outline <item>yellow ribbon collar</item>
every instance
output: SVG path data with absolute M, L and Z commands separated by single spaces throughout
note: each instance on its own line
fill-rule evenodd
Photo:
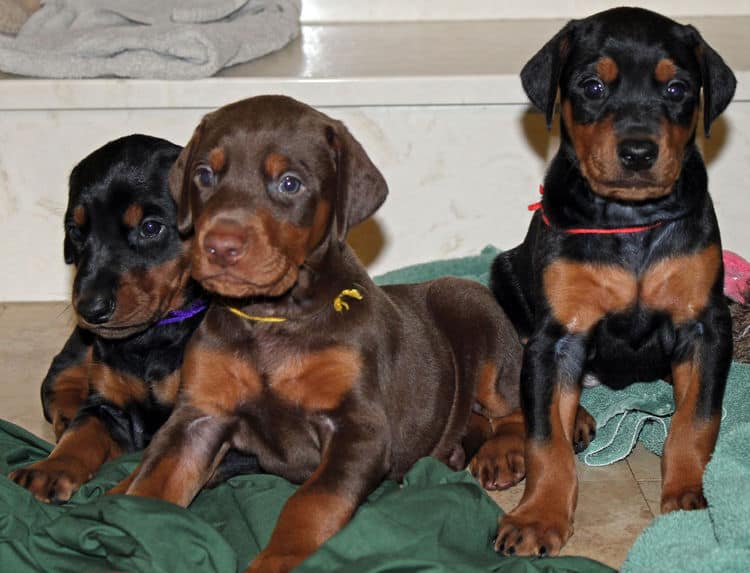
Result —
M 334 299 L 332 303 L 333 309 L 337 312 L 341 313 L 350 309 L 350 304 L 343 299 L 350 298 L 357 300 L 363 300 L 363 295 L 355 288 L 342 290 Z M 289 319 L 283 317 L 269 316 L 257 316 L 248 314 L 235 307 L 225 304 L 227 309 L 234 314 L 242 318 L 258 322 L 273 323 L 278 323 L 285 322 Z

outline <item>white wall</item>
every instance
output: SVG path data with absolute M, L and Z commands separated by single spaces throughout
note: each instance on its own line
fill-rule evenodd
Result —
M 127 133 L 144 132 L 185 144 L 201 115 L 229 101 L 263 93 L 287 93 L 345 121 L 385 174 L 392 194 L 375 219 L 354 230 L 350 240 L 373 274 L 418 262 L 474 254 L 489 243 L 505 249 L 521 241 L 530 218 L 526 206 L 537 199 L 537 189 L 556 141 L 546 132 L 541 115 L 530 111 L 517 74 L 523 61 L 561 25 L 558 20 L 432 24 L 400 24 L 383 33 L 384 24 L 309 25 L 301 40 L 282 53 L 227 71 L 225 75 L 192 82 L 166 82 L 154 80 L 0 80 L 0 262 L 5 275 L 0 282 L 0 301 L 68 299 L 71 269 L 62 263 L 62 218 L 67 197 L 67 178 L 72 166 L 98 146 Z M 715 127 L 706 148 L 711 187 L 726 247 L 750 255 L 750 90 L 750 16 L 730 18 L 703 18 L 699 25 L 708 40 L 728 58 L 741 80 L 736 99 Z M 604 6 L 605 2 L 543 2 L 509 7 L 506 2 L 437 0 L 423 1 L 305 0 L 307 18 L 338 6 L 342 15 L 377 17 L 395 13 L 401 17 L 462 17 L 506 14 L 548 14 L 550 10 L 579 12 Z M 747 1 L 711 3 L 716 12 L 750 10 Z M 698 7 L 697 1 L 651 2 L 648 6 Z
M 585 15 L 616 6 L 627 5 L 640 6 L 672 16 L 707 15 L 733 15 L 750 13 L 750 0 L 715 0 L 711 2 L 704 0 L 653 0 L 638 2 L 603 0 L 535 0 L 524 2 L 512 2 L 504 0 L 473 0 L 469 2 L 458 0 L 303 0 L 302 20 L 308 22 L 376 21 L 441 20 L 483 20 L 490 19 L 579 18 Z
M 441 258 L 475 254 L 487 243 L 506 249 L 521 241 L 528 224 L 527 205 L 537 199 L 537 189 L 555 142 L 544 128 L 542 116 L 519 104 L 491 106 L 349 107 L 324 107 L 323 111 L 346 122 L 387 178 L 391 195 L 377 216 L 354 231 L 350 241 L 374 274 L 408 264 Z M 61 300 L 69 297 L 69 268 L 62 263 L 62 216 L 65 209 L 67 176 L 71 168 L 85 153 L 127 132 L 144 132 L 184 143 L 206 109 L 176 110 L 72 110 L 13 112 L 0 115 L 0 258 L 7 273 L 0 285 L 0 300 Z M 750 197 L 746 182 L 750 180 L 750 101 L 734 103 L 715 127 L 707 151 L 711 186 L 726 247 L 748 254 L 750 243 Z

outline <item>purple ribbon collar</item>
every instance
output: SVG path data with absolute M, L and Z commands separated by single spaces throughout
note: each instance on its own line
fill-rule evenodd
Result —
M 165 325 L 180 322 L 192 317 L 204 311 L 208 308 L 208 303 L 202 299 L 196 299 L 189 307 L 170 311 L 163 319 L 156 323 L 157 326 Z

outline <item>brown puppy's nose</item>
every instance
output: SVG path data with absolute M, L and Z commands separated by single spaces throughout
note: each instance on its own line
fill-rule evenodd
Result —
M 203 248 L 208 258 L 209 262 L 223 267 L 227 267 L 235 264 L 244 256 L 246 249 L 246 239 L 243 233 L 235 230 L 218 228 L 208 231 L 203 238 Z

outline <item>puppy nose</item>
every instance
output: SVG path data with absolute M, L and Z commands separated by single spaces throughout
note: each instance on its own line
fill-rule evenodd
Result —
M 203 248 L 208 258 L 209 262 L 224 267 L 230 266 L 236 263 L 244 256 L 246 248 L 246 240 L 244 236 L 236 231 L 219 229 L 214 229 L 206 233 L 203 239 Z
M 637 171 L 648 169 L 654 164 L 658 156 L 658 145 L 652 141 L 648 140 L 624 140 L 618 144 L 618 156 L 623 166 L 628 170 Z
M 84 295 L 78 299 L 75 305 L 77 313 L 88 323 L 97 325 L 105 323 L 113 316 L 116 306 L 115 301 L 111 298 L 107 296 L 97 295 Z

